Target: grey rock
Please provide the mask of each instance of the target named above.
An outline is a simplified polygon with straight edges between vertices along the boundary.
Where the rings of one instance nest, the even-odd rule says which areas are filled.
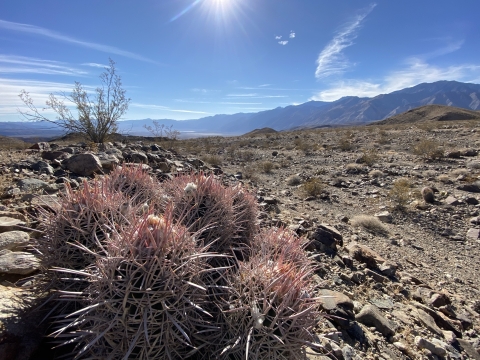
[[[42,174],[52,175],[54,172],[54,171],[53,167],[46,162],[44,161],[39,161],[33,164],[32,163],[31,169],[38,172]]]
[[[338,307],[342,307],[349,310],[353,310],[354,306],[353,302],[348,296],[343,294],[343,293],[326,289],[321,289],[318,293],[319,300],[322,307],[326,310],[332,310]]]
[[[417,307],[416,312],[416,313],[412,314],[414,315],[423,323],[425,327],[433,333],[439,336],[443,336],[443,332],[442,331],[437,325],[435,322],[434,318],[421,309]]]
[[[364,245],[355,242],[351,242],[346,248],[346,249],[355,260],[365,263],[368,267],[373,268],[378,268],[378,266],[384,263],[385,259],[383,258],[377,253],[368,247]]]
[[[100,161],[102,168],[109,170],[113,170],[115,166],[119,165],[120,161],[115,155],[111,154],[104,153],[100,153],[97,155]]]
[[[446,349],[437,344],[434,343],[420,336],[416,336],[414,342],[417,347],[421,349],[425,349],[429,350],[432,354],[442,357],[444,357],[447,353]]]
[[[385,276],[387,276],[391,277],[395,276],[396,271],[398,267],[397,264],[387,260],[388,261],[386,261],[378,267],[379,271]]]
[[[32,273],[39,269],[40,263],[38,259],[32,254],[24,252],[13,252],[9,250],[2,250],[0,253],[0,273],[10,274],[27,275]]]
[[[458,190],[475,193],[480,193],[480,187],[478,184],[474,183],[472,184],[464,184],[457,187]]]
[[[448,205],[455,206],[461,205],[461,202],[453,196],[451,196],[451,195],[447,197],[444,202]]]
[[[28,233],[21,231],[10,231],[8,232],[0,233],[0,251],[5,249],[10,250],[16,250],[24,247],[28,245],[30,240],[30,237]]]
[[[359,322],[365,325],[374,327],[382,334],[387,337],[391,336],[395,334],[395,329],[393,325],[385,318],[381,312],[376,306],[372,305],[365,305],[362,309],[359,314],[356,315],[355,319]]]
[[[32,192],[44,189],[50,185],[46,182],[38,179],[30,178],[26,178],[28,179],[23,179],[19,181],[18,182],[18,186],[22,192]]]
[[[21,226],[26,226],[26,223],[22,220],[19,219],[6,216],[0,216],[0,233],[2,233],[10,231],[19,230]]]
[[[64,166],[70,171],[79,175],[84,176],[89,176],[97,172],[101,172],[102,166],[100,160],[96,155],[90,154],[77,154],[63,161],[62,164]]]
[[[471,343],[463,339],[459,339],[461,338],[457,339],[458,342],[461,347],[470,358],[471,359],[476,360],[480,360],[480,355],[476,350]]]
[[[392,221],[392,215],[387,211],[383,211],[375,214],[373,215],[378,218],[381,221],[385,223],[391,223]]]
[[[343,236],[334,228],[326,224],[320,224],[315,230],[314,232],[310,234],[309,238],[313,241],[313,246],[318,249],[324,250],[324,248],[329,249],[335,251],[337,250],[337,246],[343,246]]]
[[[124,152],[123,155],[126,161],[133,163],[140,163],[147,164],[148,162],[148,158],[146,154],[142,152],[138,151],[132,151],[128,152]]]
[[[466,237],[470,239],[476,240],[480,239],[480,229],[476,228],[470,228],[467,232]]]

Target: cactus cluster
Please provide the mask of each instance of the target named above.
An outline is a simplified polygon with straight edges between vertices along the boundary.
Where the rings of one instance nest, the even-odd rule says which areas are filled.
[[[313,341],[312,331],[318,315],[311,277],[314,268],[304,252],[305,241],[287,230],[274,228],[260,230],[257,224],[257,206],[254,196],[240,186],[225,186],[212,175],[198,174],[182,175],[163,183],[157,182],[141,169],[118,169],[94,182],[86,183],[76,192],[69,188],[54,213],[42,212],[44,236],[38,240],[38,248],[43,257],[44,278],[47,290],[61,296],[52,296],[53,302],[71,303],[76,306],[62,306],[56,313],[52,337],[71,351],[69,356],[80,359],[293,359],[302,357],[302,348]]]

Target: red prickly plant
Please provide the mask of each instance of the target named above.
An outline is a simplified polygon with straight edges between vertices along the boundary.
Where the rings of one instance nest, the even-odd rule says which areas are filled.
[[[72,270],[82,270],[94,263],[97,257],[106,255],[105,245],[110,235],[114,232],[128,226],[133,214],[129,203],[121,193],[111,193],[102,182],[96,181],[89,183],[85,181],[80,190],[74,192],[67,183],[66,192],[59,202],[58,207],[54,213],[40,210],[41,228],[44,235],[38,240],[36,245],[41,255],[43,269],[54,278],[58,278],[55,272],[49,271],[53,268],[60,268]]]
[[[127,230],[114,236],[109,257],[97,260],[98,271],[84,293],[91,295],[86,306],[65,319],[66,324],[51,336],[66,337],[65,344],[75,342],[75,358],[102,359],[184,359],[198,351],[192,341],[192,334],[201,332],[206,325],[205,318],[212,317],[201,308],[207,300],[205,284],[201,281],[200,274],[209,270],[204,259],[210,255],[196,245],[196,241],[185,227],[174,224],[172,215],[167,213],[160,217],[146,214]]]
[[[143,212],[147,212],[151,208],[158,210],[162,209],[163,193],[158,181],[152,178],[146,170],[140,165],[133,164],[129,166],[117,167],[107,176],[105,176],[102,180],[111,192],[119,192],[129,199],[133,206],[140,206],[140,210]]]
[[[202,173],[196,174],[183,175],[164,183],[165,191],[169,195],[174,214],[182,223],[194,232],[201,231],[200,239],[206,245],[210,245],[210,251],[226,254],[234,255],[235,250],[244,249],[245,245],[249,245],[257,228],[257,206],[254,198],[239,186],[234,188],[228,188],[222,185],[220,181],[216,180],[213,175],[206,176]]]
[[[287,260],[291,261],[296,264],[308,262],[308,259],[304,249],[308,242],[304,237],[299,237],[289,229],[272,227],[270,228],[261,229],[259,233],[256,234],[252,243],[252,249],[254,253],[260,253],[265,257],[274,260],[280,256],[285,256]]]

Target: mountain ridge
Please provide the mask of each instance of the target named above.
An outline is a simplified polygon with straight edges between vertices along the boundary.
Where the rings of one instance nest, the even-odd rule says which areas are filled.
[[[332,102],[309,101],[299,105],[291,105],[254,113],[218,114],[195,120],[187,120],[179,121],[167,119],[156,120],[168,127],[172,127],[188,137],[189,132],[192,136],[210,135],[241,135],[258,128],[271,128],[277,131],[293,129],[312,128],[328,126],[361,125],[383,120],[421,106],[430,105],[438,105],[451,106],[471,110],[480,110],[480,84],[466,83],[444,80],[431,83],[422,83],[412,87],[399,90],[386,94],[381,94],[371,98],[366,97],[346,96]],[[52,123],[0,122],[0,135],[11,136],[25,136],[26,132],[36,136],[43,136],[48,132],[62,133],[61,129],[52,129]],[[145,125],[152,125],[153,119],[125,120],[119,122],[120,132],[135,135],[148,135]]]

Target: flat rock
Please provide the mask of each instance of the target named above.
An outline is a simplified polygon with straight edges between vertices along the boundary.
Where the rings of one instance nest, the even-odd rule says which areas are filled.
[[[330,290],[326,289],[322,289],[318,291],[319,300],[322,306],[325,310],[332,310],[340,306],[346,309],[353,310],[354,306],[353,301],[346,295],[340,292]]]
[[[442,347],[426,339],[419,336],[416,336],[414,342],[417,347],[421,349],[426,349],[430,351],[431,353],[441,357],[444,357],[447,353],[447,351]]]
[[[13,252],[9,250],[4,250],[0,252],[0,273],[11,274],[26,275],[30,274],[34,272],[39,268],[40,264],[39,260],[32,254],[24,252]]]
[[[5,249],[10,250],[14,250],[22,248],[29,244],[30,238],[28,233],[21,231],[10,231],[8,232],[0,233],[0,251]]]
[[[365,305],[360,312],[356,315],[355,320],[365,325],[374,327],[382,334],[387,337],[395,334],[395,329],[393,325],[385,318],[381,312],[376,306],[372,305]]]
[[[383,211],[375,214],[373,215],[378,218],[381,221],[385,223],[391,223],[392,221],[392,215],[387,211]]]
[[[19,181],[18,182],[18,186],[22,192],[32,192],[44,189],[50,185],[46,182],[38,179],[32,178],[26,178],[28,179],[23,179]]]
[[[461,203],[458,199],[453,196],[449,195],[444,201],[447,205],[456,206],[460,205]]]
[[[480,239],[480,229],[476,228],[470,228],[467,232],[466,236],[467,238],[476,240]]]
[[[26,226],[25,222],[19,219],[14,218],[5,216],[0,216],[0,233],[2,233],[10,231],[17,230],[22,226]]]
[[[479,354],[471,343],[465,340],[458,338],[460,339],[457,339],[458,342],[461,347],[469,357],[471,359],[476,360],[480,360],[480,354]]]
[[[474,183],[475,184],[464,184],[457,187],[458,190],[475,193],[480,193],[480,187],[479,185]]]

